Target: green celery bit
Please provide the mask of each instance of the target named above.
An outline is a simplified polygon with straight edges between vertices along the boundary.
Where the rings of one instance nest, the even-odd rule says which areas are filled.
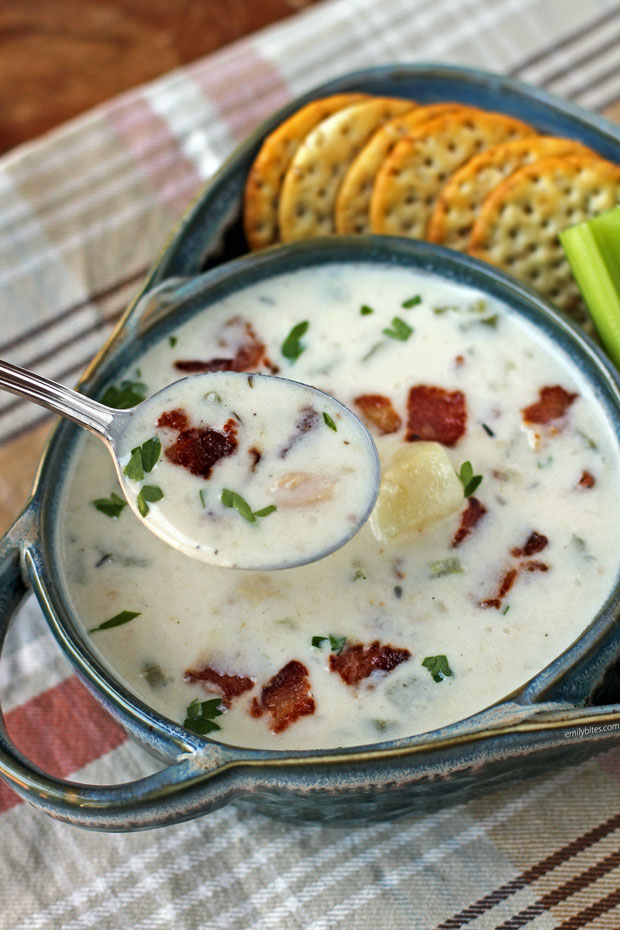
[[[560,240],[604,348],[616,366],[620,369],[620,205],[614,209],[585,222],[569,228],[560,233]]]
[[[93,633],[93,632],[105,630],[126,624],[142,614],[139,612],[129,611],[123,610],[118,614],[94,628],[91,628],[89,632]]]

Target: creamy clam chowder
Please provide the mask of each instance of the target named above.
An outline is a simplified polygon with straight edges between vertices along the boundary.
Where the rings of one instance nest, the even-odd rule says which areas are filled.
[[[181,555],[152,535],[120,498],[113,465],[104,447],[87,435],[79,440],[63,495],[60,526],[64,587],[94,646],[116,675],[150,706],[191,729],[232,744],[277,748],[324,748],[371,743],[433,730],[477,712],[522,686],[577,638],[604,602],[615,581],[620,555],[618,444],[608,420],[576,366],[547,337],[496,300],[429,274],[380,265],[331,264],[285,274],[238,291],[173,329],[104,393],[103,401],[125,407],[191,372],[225,370],[275,374],[313,385],[350,407],[366,422],[374,436],[381,461],[381,491],[370,521],[344,546],[318,562],[281,571],[240,571],[203,564]]]
[[[153,531],[192,557],[220,566],[251,569],[292,567],[325,555],[347,542],[367,518],[377,495],[379,463],[372,437],[358,418],[331,396],[303,384],[271,375],[219,371],[186,377],[161,391],[125,414],[125,425],[116,443],[126,495]]]

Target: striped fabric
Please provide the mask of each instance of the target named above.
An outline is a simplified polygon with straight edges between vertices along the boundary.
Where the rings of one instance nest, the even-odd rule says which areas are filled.
[[[481,66],[533,82],[620,121],[620,5],[609,0],[338,0],[317,5],[285,22],[106,104],[36,143],[22,147],[0,161],[0,356],[71,384],[109,332],[184,207],[240,139],[275,108],[316,83],[355,68],[397,61],[436,60]],[[0,785],[0,930],[207,928],[227,930],[329,930],[407,930],[411,928],[532,930],[620,928],[620,748],[579,766],[431,815],[353,829],[286,825],[230,807],[201,820],[145,834],[96,835],[54,823]],[[130,742],[84,690],[57,649],[34,601],[23,606],[8,638],[1,670],[3,706],[13,739],[39,765],[55,774],[100,783],[133,779],[156,769],[155,763]],[[50,419],[38,409],[6,395],[0,397],[0,522],[6,527],[23,501]]]

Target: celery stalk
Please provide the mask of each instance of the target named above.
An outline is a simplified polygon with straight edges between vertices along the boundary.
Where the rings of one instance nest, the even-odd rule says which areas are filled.
[[[560,233],[560,240],[604,348],[616,366],[620,369],[620,206],[588,221],[569,228]]]

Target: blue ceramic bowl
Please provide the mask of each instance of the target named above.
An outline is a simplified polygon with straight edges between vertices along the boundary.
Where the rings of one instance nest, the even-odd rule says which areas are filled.
[[[574,645],[522,688],[491,708],[447,728],[401,740],[342,750],[293,752],[247,750],[209,742],[157,714],[128,691],[97,658],[71,610],[57,559],[58,500],[79,430],[66,421],[55,430],[44,455],[30,503],[0,545],[0,643],[18,603],[32,586],[57,640],[87,686],[129,733],[167,762],[161,772],[137,782],[110,787],[79,785],[48,777],[22,756],[0,724],[0,775],[23,797],[60,820],[96,829],[133,830],[181,821],[206,813],[232,800],[282,817],[333,822],[375,819],[432,807],[584,757],[613,745],[620,722],[616,665],[620,655],[620,564],[616,588],[596,616],[584,618],[585,632]],[[611,422],[620,424],[620,383],[616,372],[585,335],[526,288],[493,269],[464,256],[424,243],[386,237],[333,238],[271,250],[217,265],[217,256],[228,257],[245,250],[239,224],[244,176],[263,135],[302,100],[280,113],[242,147],[208,188],[184,222],[111,340],[87,371],[80,387],[95,397],[143,349],[144,345],[225,295],[281,272],[332,262],[380,262],[429,271],[496,296],[558,342],[580,366]],[[313,97],[349,88],[411,97],[419,100],[456,99],[517,114],[544,129],[573,135],[620,162],[620,133],[612,127],[512,81],[459,69],[411,67],[366,72],[317,89]],[[205,264],[217,266],[199,274]]]

